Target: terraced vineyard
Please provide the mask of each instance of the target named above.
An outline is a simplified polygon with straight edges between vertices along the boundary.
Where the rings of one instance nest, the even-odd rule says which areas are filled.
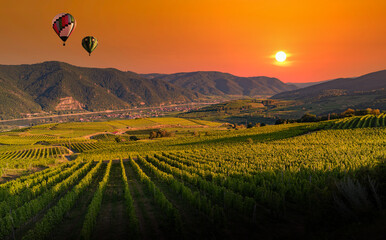
[[[333,128],[338,129],[347,129],[356,128],[377,127],[386,127],[386,113],[384,113],[377,116],[374,115],[356,116],[349,118],[345,118],[334,123]]]
[[[187,135],[152,140],[146,139],[121,143],[110,141],[113,133],[101,131],[103,123],[91,124],[97,138],[92,140],[81,137],[75,132],[72,139],[66,131],[42,151],[43,155],[71,149],[77,153],[73,154],[75,160],[59,163],[44,170],[17,178],[0,185],[0,239],[220,239],[338,239],[381,239],[385,236],[386,156],[386,128],[373,123],[374,116],[360,118],[355,117],[326,123],[302,123],[263,127],[240,130],[227,129],[201,121],[194,122],[191,127],[184,121],[178,131],[186,131]],[[30,157],[39,153],[32,145],[23,145],[30,148],[27,153],[7,153],[6,163],[30,161]],[[189,128],[201,123],[207,134],[197,135],[190,132]],[[78,126],[83,134],[88,125],[76,123],[72,126],[66,123],[67,131],[76,131]],[[110,126],[123,127],[121,122],[106,122],[106,129],[113,130]],[[47,128],[46,135],[61,128],[59,124]],[[175,129],[177,124],[171,124],[174,119],[156,120],[165,123]],[[361,121],[373,127],[355,127]],[[5,146],[8,150],[17,149],[21,145]],[[382,122],[384,115],[375,117],[378,123]],[[27,131],[40,131],[45,128],[40,125],[39,130],[33,128]],[[17,161],[11,156],[20,156]]]
[[[0,152],[0,167],[15,168],[25,167],[34,162],[38,162],[39,163],[44,162],[48,163],[49,162],[55,162],[55,160],[62,156],[69,154],[69,149],[62,147],[55,146],[51,147],[44,147],[27,149],[10,151]]]
[[[91,151],[96,149],[100,149],[107,148],[110,146],[106,143],[104,143],[93,141],[69,141],[60,145],[64,146],[73,151],[80,152]]]

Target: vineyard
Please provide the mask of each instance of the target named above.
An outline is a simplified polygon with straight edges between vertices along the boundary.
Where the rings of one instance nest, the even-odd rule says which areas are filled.
[[[61,145],[66,147],[71,150],[77,152],[83,152],[98,149],[108,148],[110,144],[98,142],[92,141],[69,141],[65,143],[62,143]]]
[[[61,156],[69,154],[69,149],[62,147],[55,146],[51,147],[44,147],[19,150],[0,152],[0,167],[14,168],[18,168],[32,164],[35,162],[41,163],[42,162],[53,162]],[[24,161],[27,160],[29,161]]]
[[[0,141],[8,144],[0,146],[0,163],[3,168],[20,168],[29,169],[33,165],[43,167],[39,171],[23,175],[0,184],[0,239],[236,239],[381,239],[385,236],[386,208],[386,142],[385,113],[378,116],[368,115],[316,123],[300,123],[242,129],[227,129],[220,124],[204,121],[169,118],[116,121],[93,123],[71,123],[36,126],[20,132],[9,132],[0,134]],[[159,128],[163,125],[167,131],[178,129],[179,135],[151,140],[139,134],[140,140],[120,142],[113,141],[114,136],[130,135],[146,130],[151,126]],[[20,142],[14,143],[9,139],[20,137]],[[192,134],[190,128],[197,128],[198,133]],[[26,135],[35,136],[25,140]]]
[[[374,115],[356,116],[349,118],[345,118],[341,120],[334,123],[333,128],[338,129],[348,129],[357,128],[378,127],[386,127],[386,114],[384,113],[377,116]]]

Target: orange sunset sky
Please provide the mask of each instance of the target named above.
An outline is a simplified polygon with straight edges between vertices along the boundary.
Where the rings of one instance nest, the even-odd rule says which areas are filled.
[[[304,82],[325,80],[340,77],[352,77],[384,69],[386,65],[386,0],[287,1],[283,0],[111,0],[68,0],[64,1],[48,0],[23,0],[11,1],[1,0],[0,9],[0,64],[27,64],[53,60],[62,61],[79,66],[102,67],[110,67],[142,73],[172,73],[186,71],[211,70],[226,72],[242,76],[265,76],[276,77],[285,82]],[[52,28],[51,23],[53,17],[60,12],[67,12],[73,15],[77,22],[77,26],[64,47]],[[90,57],[82,48],[81,39],[89,34],[98,39],[99,45]],[[273,56],[280,49],[289,55],[285,64],[276,65]]]

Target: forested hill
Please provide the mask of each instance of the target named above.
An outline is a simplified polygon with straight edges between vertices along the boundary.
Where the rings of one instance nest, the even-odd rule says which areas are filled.
[[[186,72],[171,74],[144,74],[142,75],[150,79],[157,79],[166,81],[187,89],[198,92],[205,95],[242,95],[246,96],[267,95],[273,95],[281,92],[294,90],[298,88],[293,85],[285,84],[278,79],[264,76],[256,77],[241,77],[226,73],[211,71],[200,71],[196,72]]]
[[[197,95],[191,91],[158,79],[148,79],[132,72],[125,72],[114,69],[86,68],[74,66],[66,63],[58,62],[46,62],[42,63],[29,65],[0,65],[0,117],[7,116],[17,116],[21,113],[25,113],[56,110],[83,109],[93,111],[98,110],[126,108],[131,106],[144,105],[154,105],[165,103],[189,102],[197,98]]]

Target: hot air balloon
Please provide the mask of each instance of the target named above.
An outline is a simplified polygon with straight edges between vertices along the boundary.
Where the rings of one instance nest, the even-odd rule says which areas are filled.
[[[60,13],[54,17],[52,22],[52,26],[57,35],[61,38],[63,42],[63,46],[65,46],[65,42],[71,34],[74,29],[75,29],[76,23],[74,17],[68,13]]]
[[[83,38],[82,43],[83,48],[89,53],[90,56],[93,50],[94,51],[98,44],[98,40],[95,37],[91,36],[87,36]]]

